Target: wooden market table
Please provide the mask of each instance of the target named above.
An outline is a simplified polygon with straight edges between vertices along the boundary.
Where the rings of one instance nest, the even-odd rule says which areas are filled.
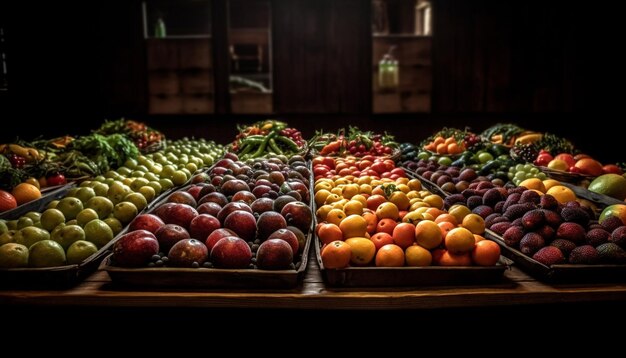
[[[0,290],[0,305],[29,306],[118,307],[193,307],[216,308],[250,308],[337,309],[417,309],[482,307],[563,303],[583,303],[603,301],[626,301],[626,283],[568,284],[546,284],[535,280],[515,267],[507,271],[501,283],[476,286],[445,286],[390,288],[331,288],[324,284],[315,259],[311,256],[303,283],[295,289],[288,290],[194,289],[146,289],[121,287],[112,283],[106,272],[99,271],[87,278],[84,282],[72,289],[56,291],[26,290]]]

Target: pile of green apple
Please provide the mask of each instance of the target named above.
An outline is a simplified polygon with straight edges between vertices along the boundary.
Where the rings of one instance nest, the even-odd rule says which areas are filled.
[[[97,177],[84,181],[77,187],[70,189],[64,198],[50,202],[43,212],[30,212],[16,220],[0,221],[0,268],[39,267],[51,267],[80,263],[107,244],[151,202],[168,189],[183,185],[199,170],[211,166],[223,153],[223,147],[211,141],[185,139],[167,143],[166,149],[151,154],[141,155],[134,159],[128,159],[123,166]]]

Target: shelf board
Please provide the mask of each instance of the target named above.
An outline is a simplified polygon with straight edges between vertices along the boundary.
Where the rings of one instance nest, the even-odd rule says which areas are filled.
[[[372,37],[376,39],[376,38],[385,39],[392,39],[397,38],[406,39],[410,39],[414,38],[415,39],[428,38],[432,38],[432,35],[425,35],[405,34],[372,34]]]
[[[192,34],[188,35],[170,35],[162,38],[158,37],[155,37],[151,36],[145,39],[152,40],[167,40],[188,39],[211,39],[213,35],[207,34]]]

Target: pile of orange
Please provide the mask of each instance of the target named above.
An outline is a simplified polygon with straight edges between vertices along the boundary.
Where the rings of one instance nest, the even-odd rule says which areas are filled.
[[[12,194],[15,198],[17,202],[17,205],[21,205],[40,198],[41,194],[40,190],[34,185],[27,183],[21,183],[12,189]]]
[[[482,237],[485,227],[484,220],[478,214],[473,214],[465,207],[455,207],[449,213],[443,210],[443,198],[421,189],[421,184],[417,179],[410,180],[406,177],[373,179],[367,176],[360,177],[347,176],[332,178],[317,178],[314,187],[318,224],[316,232],[323,246],[321,251],[322,261],[326,268],[338,268],[373,265],[383,267],[440,265],[444,266],[495,265],[501,253],[497,244]]]
[[[446,138],[441,136],[437,136],[433,141],[424,146],[424,149],[442,155],[449,154],[451,155],[460,154],[466,150],[465,145],[463,141],[459,141],[453,136]]]

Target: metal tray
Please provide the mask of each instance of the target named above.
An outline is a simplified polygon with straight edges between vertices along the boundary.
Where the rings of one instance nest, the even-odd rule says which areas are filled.
[[[17,219],[30,211],[42,212],[43,210],[51,201],[59,199],[65,196],[68,191],[76,185],[72,182],[67,184],[49,188],[44,192],[40,198],[21,205],[13,209],[0,213],[0,219],[9,220]]]
[[[485,237],[498,243],[502,250],[502,254],[515,262],[515,264],[535,278],[543,281],[557,283],[609,282],[626,282],[626,265],[609,264],[587,265],[561,264],[557,265],[547,266],[539,262],[519,251],[506,245],[503,238],[491,230],[487,229],[485,233]]]

